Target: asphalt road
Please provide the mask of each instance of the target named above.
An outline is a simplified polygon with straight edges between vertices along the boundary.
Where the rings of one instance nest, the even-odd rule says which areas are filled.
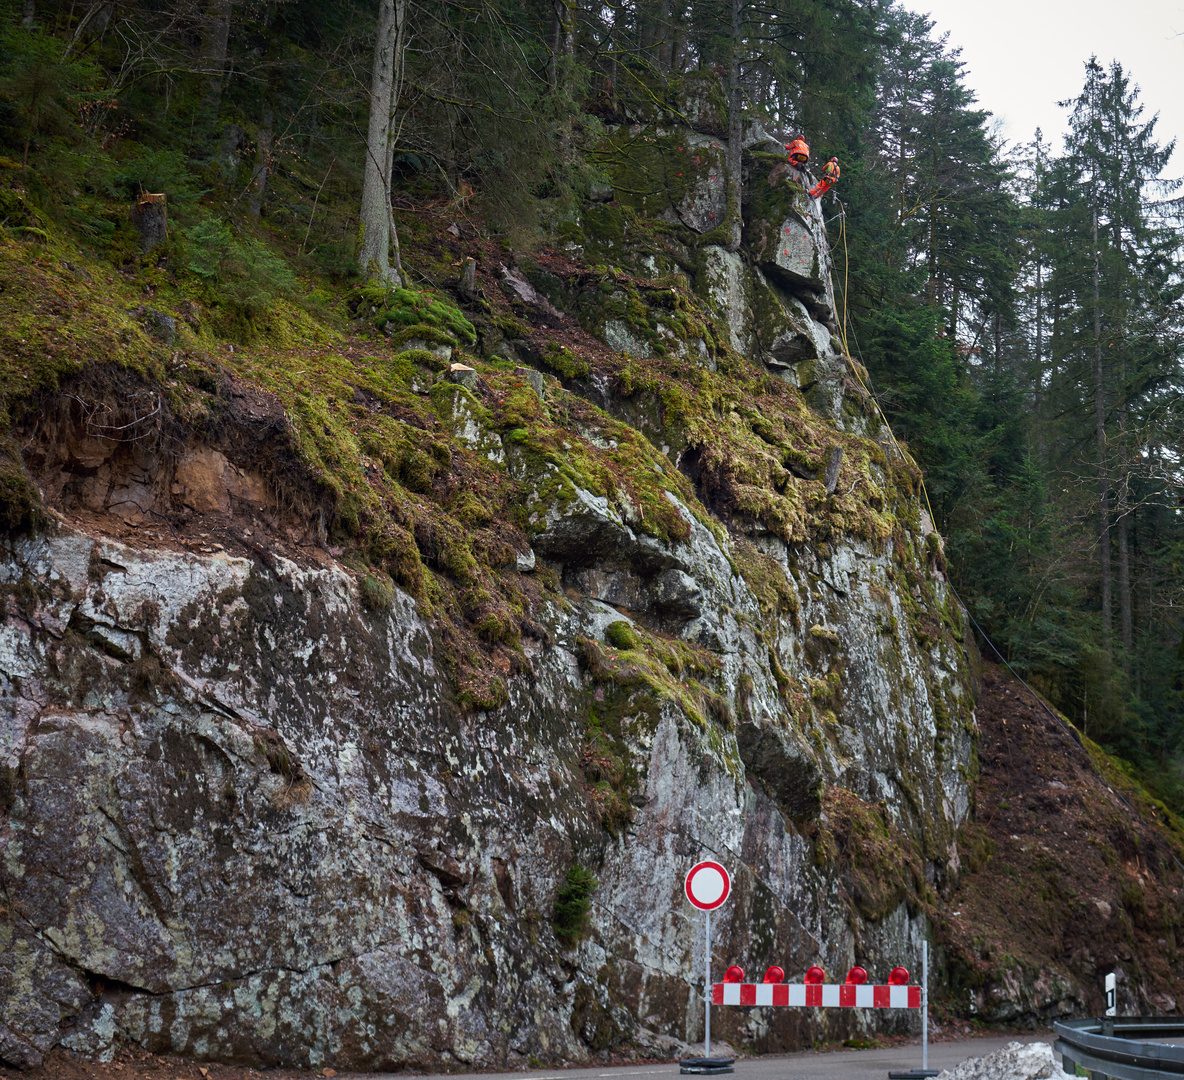
[[[737,1059],[734,1073],[725,1080],[886,1080],[889,1071],[905,1071],[920,1068],[922,1051],[919,1041],[902,1047],[867,1050],[806,1051],[790,1054]],[[495,1075],[514,1080],[667,1080],[675,1080],[681,1075],[677,1063],[656,1065],[630,1065],[584,1069],[531,1071],[499,1074],[443,1074],[427,1077],[426,1080],[488,1080]],[[1020,1036],[978,1038],[929,1044],[928,1063],[930,1069],[949,1069],[972,1057],[982,1057],[1014,1041],[1052,1043],[1055,1037],[1051,1031]],[[367,1080],[408,1080],[408,1073],[370,1075]]]

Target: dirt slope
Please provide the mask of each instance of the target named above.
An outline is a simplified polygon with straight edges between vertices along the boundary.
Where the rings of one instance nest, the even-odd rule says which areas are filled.
[[[1180,952],[1184,874],[1179,833],[1172,830],[1164,812],[1130,785],[1095,747],[1057,719],[1004,668],[987,665],[978,706],[980,775],[971,822],[962,830],[961,847],[966,871],[956,891],[942,904],[935,920],[938,938],[945,947],[949,985],[944,1007],[952,1013],[992,1020],[1035,1022],[1066,1014],[1095,1014],[1102,1010],[1104,978],[1109,971],[1118,973],[1120,1013],[1172,1013],[1184,1006],[1184,955]]]

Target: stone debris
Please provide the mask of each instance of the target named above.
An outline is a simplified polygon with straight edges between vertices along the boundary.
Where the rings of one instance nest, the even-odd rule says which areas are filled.
[[[937,1080],[1063,1080],[1070,1076],[1061,1067],[1048,1043],[1028,1043],[1013,1042],[999,1050],[980,1058],[971,1058],[953,1069],[941,1072]]]

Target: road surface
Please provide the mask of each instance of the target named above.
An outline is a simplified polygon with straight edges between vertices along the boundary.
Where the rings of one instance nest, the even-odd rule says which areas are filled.
[[[724,1080],[887,1080],[888,1071],[904,1071],[920,1068],[922,1051],[918,1041],[901,1047],[864,1050],[811,1051],[737,1059],[734,1072]],[[630,1065],[576,1069],[538,1070],[499,1074],[443,1074],[430,1076],[424,1080],[489,1080],[495,1075],[511,1080],[676,1080],[680,1075],[678,1063],[656,1065]],[[928,1051],[929,1069],[949,1069],[972,1057],[982,1057],[1014,1041],[1054,1043],[1055,1035],[1050,1031],[1017,1036],[976,1038],[931,1044]],[[370,1075],[366,1080],[408,1080],[408,1073]]]

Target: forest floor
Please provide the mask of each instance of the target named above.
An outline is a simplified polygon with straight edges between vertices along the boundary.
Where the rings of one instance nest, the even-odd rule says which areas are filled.
[[[1101,975],[1112,969],[1131,971],[1140,963],[1151,984],[1163,987],[1160,1011],[1176,1011],[1169,971],[1163,954],[1176,943],[1155,935],[1180,905],[1184,877],[1160,831],[1150,823],[1155,808],[1119,794],[1098,768],[1093,754],[1005,669],[985,664],[978,706],[980,775],[971,822],[962,831],[964,874],[957,888],[939,903],[934,919],[939,945],[964,982],[995,966],[1069,972],[1089,990],[1089,972],[1098,972],[1098,991],[1087,1000],[1088,1012],[1101,1011]],[[334,1070],[263,1069],[183,1060],[125,1047],[111,1063],[98,1063],[60,1050],[49,1054],[40,1068],[23,1072],[0,1068],[4,1080],[302,1080],[310,1076],[337,1076]],[[931,1039],[941,1041],[988,1033],[1008,1034],[1016,1029],[968,1020],[935,990]],[[883,1045],[906,1041],[900,1036],[882,1038]]]

